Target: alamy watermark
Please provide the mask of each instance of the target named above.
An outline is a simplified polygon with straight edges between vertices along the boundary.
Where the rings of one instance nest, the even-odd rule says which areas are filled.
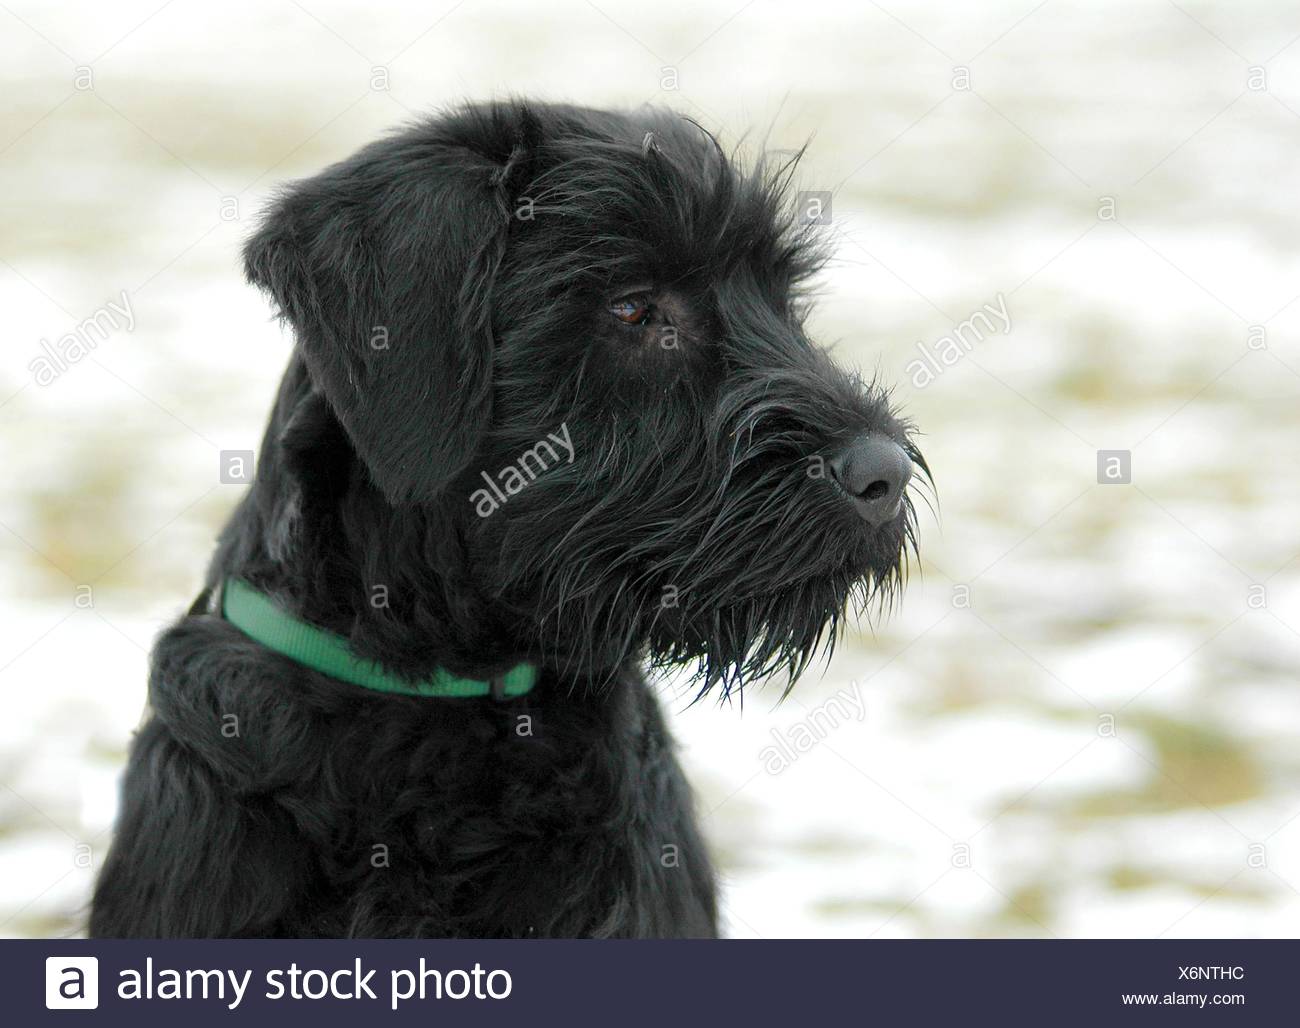
[[[866,708],[858,683],[854,682],[850,689],[839,689],[836,694],[808,712],[807,716],[782,731],[774,727],[770,733],[774,742],[760,751],[758,756],[768,774],[776,775],[785,770],[842,724],[850,719],[860,722],[865,718]]]
[[[468,497],[480,519],[488,517],[550,467],[561,462],[560,449],[568,456],[564,463],[573,464],[574,449],[566,423],[562,423],[558,433],[550,433],[530,449],[523,452],[517,461],[500,470],[494,477],[486,471],[479,472],[487,487],[476,490]]]
[[[71,367],[84,359],[114,332],[120,329],[119,318],[128,333],[133,330],[137,321],[126,289],[120,292],[120,303],[110,301],[83,321],[74,329],[52,343],[44,339],[40,340],[42,354],[29,362],[28,366],[37,385],[44,386],[51,384]]]
[[[905,368],[915,388],[923,388],[937,379],[946,368],[954,365],[995,330],[994,319],[1001,323],[1001,332],[1005,335],[1011,331],[1012,323],[1003,294],[998,292],[995,305],[986,303],[928,348],[919,340],[916,345],[921,356],[910,361]]]

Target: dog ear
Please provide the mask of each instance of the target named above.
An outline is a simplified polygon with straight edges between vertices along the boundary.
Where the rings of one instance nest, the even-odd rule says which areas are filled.
[[[428,500],[470,464],[492,415],[492,284],[505,249],[511,210],[506,185],[518,156],[507,147],[503,161],[487,150],[473,150],[428,126],[369,146],[351,158],[287,189],[275,200],[243,250],[247,279],[268,293],[293,328],[305,363],[374,481],[392,503]]]

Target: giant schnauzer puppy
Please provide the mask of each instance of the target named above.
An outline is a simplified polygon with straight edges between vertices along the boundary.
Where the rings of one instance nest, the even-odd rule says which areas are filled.
[[[701,694],[732,695],[747,682],[778,674],[787,685],[832,643],[847,610],[895,594],[915,538],[908,480],[925,463],[883,390],[840,368],[806,336],[807,281],[826,256],[817,229],[792,209],[792,158],[739,160],[690,119],[657,109],[626,113],[516,101],[466,106],[402,131],[280,194],[243,251],[248,280],[267,292],[297,340],[261,448],[254,482],[222,533],[201,597],[155,644],[147,719],[134,739],[114,843],[97,884],[89,926],[93,936],[715,936],[715,878],[647,671],[686,666]]]

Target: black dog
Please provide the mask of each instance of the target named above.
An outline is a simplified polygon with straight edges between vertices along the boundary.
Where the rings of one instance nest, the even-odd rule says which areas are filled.
[[[662,111],[617,112],[515,102],[468,106],[379,142],[282,194],[244,250],[248,279],[269,293],[298,339],[263,442],[255,483],[222,533],[203,598],[156,642],[149,686],[151,715],[134,741],[116,836],[95,893],[89,931],[98,936],[714,936],[715,882],[668,732],[642,669],[691,664],[701,690],[729,691],[778,671],[792,680],[831,642],[849,603],[893,594],[914,537],[908,478],[924,462],[883,393],[839,368],[804,335],[805,283],[824,257],[815,232],[789,209],[790,159],[742,171],[694,121]]]

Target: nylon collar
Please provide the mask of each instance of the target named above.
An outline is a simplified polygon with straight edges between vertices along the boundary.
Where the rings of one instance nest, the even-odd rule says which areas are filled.
[[[427,697],[466,698],[492,696],[499,699],[524,695],[533,688],[538,677],[537,669],[533,664],[522,663],[489,680],[462,678],[440,668],[424,680],[410,680],[388,672],[374,662],[357,656],[344,637],[302,621],[243,580],[232,577],[224,580],[218,605],[220,614],[243,633],[266,647],[327,676],[382,693]]]

